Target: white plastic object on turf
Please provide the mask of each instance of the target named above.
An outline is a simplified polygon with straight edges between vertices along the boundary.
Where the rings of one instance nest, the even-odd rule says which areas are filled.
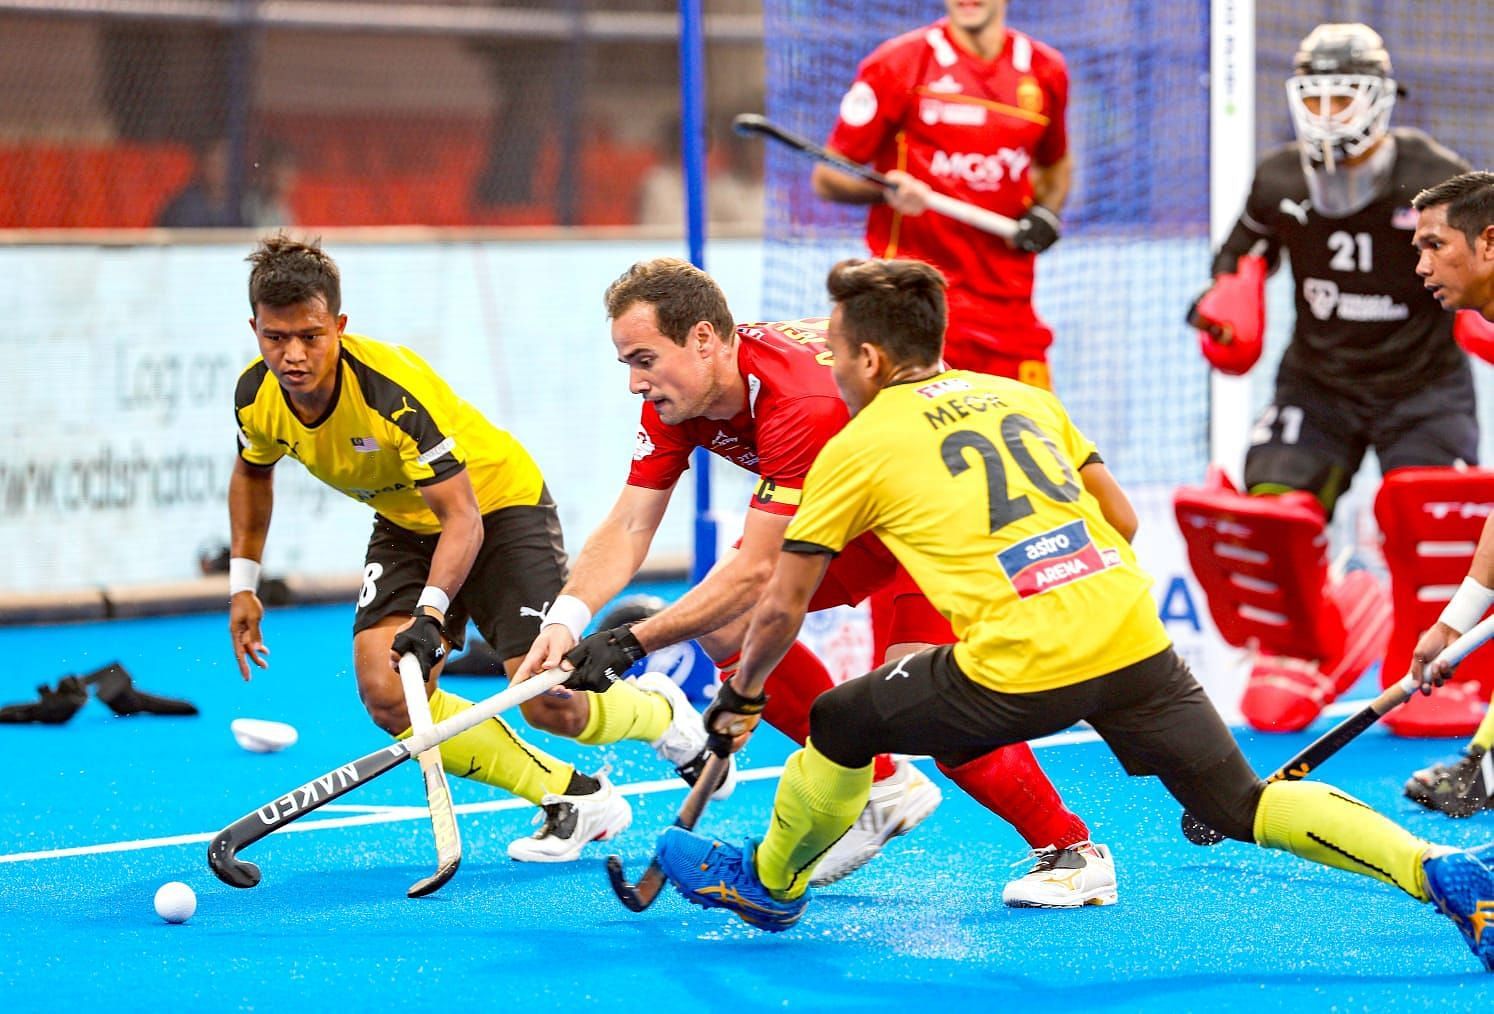
[[[267,753],[280,751],[296,743],[298,739],[298,732],[292,725],[279,722],[247,718],[240,718],[232,721],[230,728],[235,739],[240,747],[250,752]]]
[[[185,922],[195,913],[197,901],[194,891],[186,884],[175,880],[164,884],[158,889],[154,897],[154,907],[157,914],[168,923],[177,924]]]

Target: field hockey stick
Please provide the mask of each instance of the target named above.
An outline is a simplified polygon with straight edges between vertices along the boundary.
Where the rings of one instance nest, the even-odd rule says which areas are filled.
[[[635,884],[630,884],[626,877],[620,856],[614,854],[607,858],[606,865],[612,889],[624,906],[634,912],[642,912],[654,902],[666,880],[656,853],[641,879]],[[711,751],[698,778],[682,805],[673,826],[692,831],[711,795],[715,791],[726,772],[729,757]]]
[[[1265,781],[1301,780],[1379,720],[1384,715],[1411,698],[1420,688],[1421,680],[1409,673],[1361,709],[1335,726],[1271,774]],[[1494,636],[1494,616],[1490,616],[1460,636],[1443,650],[1432,665],[1442,661],[1453,667]],[[1181,818],[1184,836],[1194,844],[1204,846],[1217,845],[1225,837],[1186,810]]]
[[[758,134],[775,141],[845,173],[889,189],[896,189],[896,183],[880,172],[847,159],[800,135],[771,122],[759,114],[743,113],[734,118],[733,127],[739,134]],[[926,202],[928,208],[946,217],[1008,240],[1013,239],[1019,230],[1017,220],[932,190]]]
[[[459,829],[450,792],[438,747],[431,747],[418,754],[437,853],[437,868],[434,875],[417,881],[406,891],[409,898],[423,897],[438,890],[455,875],[462,859],[462,848]],[[406,653],[399,660],[399,672],[406,701],[412,733],[426,732],[433,725],[424,676],[416,656]]]
[[[237,852],[353,789],[384,774],[409,759],[561,684],[571,674],[555,667],[517,686],[512,686],[412,736],[343,765],[275,799],[224,828],[208,846],[208,864],[216,876],[228,885],[247,889],[258,884],[262,876],[258,866],[238,858]]]

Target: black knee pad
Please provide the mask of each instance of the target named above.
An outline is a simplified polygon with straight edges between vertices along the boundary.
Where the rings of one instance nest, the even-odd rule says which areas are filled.
[[[1239,750],[1234,750],[1230,755],[1210,767],[1175,778],[1163,778],[1170,792],[1193,816],[1225,837],[1254,844],[1254,822],[1260,798],[1266,783],[1251,770]]]
[[[824,693],[813,702],[810,712],[810,737],[819,752],[834,763],[849,768],[860,768],[871,762],[876,753],[867,748],[871,710],[860,685],[865,681],[857,678]]]

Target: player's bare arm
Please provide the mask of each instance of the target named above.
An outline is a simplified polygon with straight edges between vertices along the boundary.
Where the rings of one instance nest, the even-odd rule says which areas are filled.
[[[850,175],[825,164],[818,164],[812,169],[811,184],[817,197],[837,203],[867,205],[882,203],[888,192],[879,184]]]
[[[1139,525],[1138,517],[1124,490],[1102,462],[1092,462],[1079,469],[1080,478],[1085,487],[1098,501],[1107,522],[1130,543],[1133,539]]]
[[[633,627],[633,634],[647,651],[703,636],[720,628],[752,609],[765,590],[781,555],[781,545],[790,517],[753,510],[748,510],[740,547],[676,602]]]
[[[273,508],[273,467],[257,467],[237,458],[230,478],[228,497],[231,534],[230,557],[258,562],[262,557]],[[251,680],[250,662],[260,669],[268,668],[268,651],[260,627],[265,608],[254,590],[245,589],[230,596],[229,625],[234,654],[242,679]]]
[[[1066,153],[1058,161],[1046,166],[1032,166],[1030,172],[1034,202],[1056,212],[1061,211],[1067,200],[1072,185],[1073,165],[1072,155]]]
[[[456,596],[467,576],[482,544],[484,532],[480,509],[467,472],[464,470],[448,478],[419,488],[422,498],[440,523],[441,531],[434,549],[426,583],[427,589],[437,589],[447,601],[442,605],[423,600],[413,617],[397,628],[390,655],[391,668],[397,669],[399,657],[405,650],[414,650],[428,673],[439,661],[438,642],[450,600]],[[418,637],[413,630],[408,637],[400,637],[420,621],[422,614],[435,622],[435,626]]]
[[[781,552],[766,589],[753,610],[737,674],[722,689],[706,714],[707,730],[715,735],[729,737],[732,751],[740,750],[750,736],[759,719],[768,677],[790,648],[800,629],[813,594],[822,580],[832,558],[830,553]]]
[[[558,616],[544,626],[512,678],[514,683],[525,681],[535,673],[559,665],[563,655],[575,645],[591,614],[622,591],[643,565],[655,534],[665,514],[673,489],[658,490],[626,484],[609,513],[587,540],[574,563],[571,575],[561,592],[561,598],[569,597],[580,602],[586,614],[574,630]]]

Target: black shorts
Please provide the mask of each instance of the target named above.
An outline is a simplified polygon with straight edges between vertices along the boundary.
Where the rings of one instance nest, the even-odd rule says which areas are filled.
[[[1254,425],[1244,468],[1246,488],[1253,491],[1303,490],[1314,493],[1330,512],[1356,473],[1368,448],[1375,449],[1382,473],[1406,466],[1448,466],[1460,462],[1476,465],[1479,439],[1472,372],[1465,366],[1397,401],[1354,400],[1295,371],[1284,370],[1278,375],[1274,399]]]
[[[1092,725],[1131,775],[1160,775],[1170,786],[1240,756],[1236,741],[1187,666],[1171,647],[1115,672],[1064,687],[1029,693],[1002,693],[975,683],[956,666],[951,645],[943,645],[891,662],[822,694],[813,707],[810,736],[818,749],[836,763],[859,767],[879,753],[927,754],[948,764],[958,764],[1002,746],[1057,733],[1084,719]]]
[[[483,516],[484,541],[463,586],[449,608],[445,630],[454,650],[463,647],[469,617],[502,660],[524,655],[539,632],[539,615],[557,597],[567,577],[567,562],[557,510],[547,491],[538,505],[503,508]],[[364,579],[353,627],[355,634],[392,615],[411,614],[427,579],[438,536],[413,533],[380,516],[376,519],[365,558]]]

